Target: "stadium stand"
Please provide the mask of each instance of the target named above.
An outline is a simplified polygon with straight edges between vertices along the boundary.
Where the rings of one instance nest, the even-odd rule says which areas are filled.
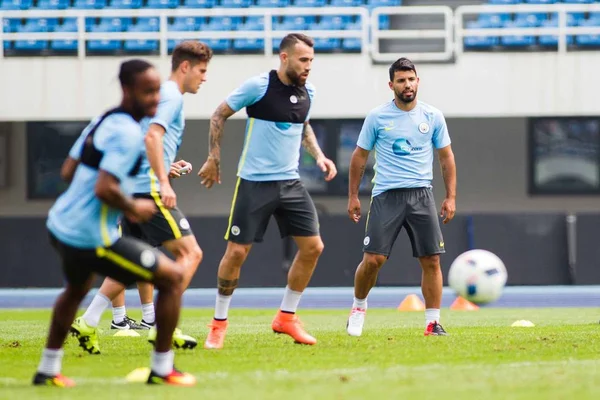
[[[243,15],[248,10],[282,10],[314,8],[329,11],[318,15],[306,15],[301,12],[290,14],[272,16],[271,25],[273,31],[279,33],[302,30],[315,31],[315,48],[317,52],[364,52],[363,44],[369,42],[360,33],[364,25],[370,24],[369,18],[362,22],[362,16],[331,13],[334,8],[346,9],[362,7],[372,12],[378,7],[428,5],[444,5],[454,8],[466,4],[485,4],[498,7],[519,5],[547,6],[553,4],[600,5],[600,0],[490,0],[486,1],[452,0],[441,1],[419,0],[0,0],[0,14],[4,33],[55,33],[72,34],[61,39],[38,36],[24,40],[3,40],[4,54],[8,56],[57,55],[73,55],[78,53],[77,20],[71,13],[65,18],[41,17],[10,18],[10,11],[64,11],[81,10],[90,13],[100,10],[111,10],[117,12],[109,17],[89,17],[85,19],[86,32],[98,35],[117,32],[123,34],[107,40],[100,37],[85,39],[85,52],[90,55],[159,54],[161,41],[156,38],[161,26],[158,14],[164,11],[170,11],[165,30],[172,34],[165,43],[169,53],[180,40],[186,39],[184,32],[206,33],[204,40],[218,53],[232,54],[261,53],[265,51],[265,40],[272,40],[272,52],[277,50],[280,38],[266,39],[262,33],[265,29],[264,15]],[[453,28],[448,19],[443,20],[434,14],[414,15],[383,13],[377,21],[377,36],[370,42],[377,41],[377,48],[386,47],[388,53],[447,52],[450,47],[442,30]],[[530,51],[556,49],[559,43],[558,36],[540,33],[507,35],[465,36],[462,40],[464,51]],[[558,14],[554,12],[503,12],[480,13],[464,20],[464,30],[539,28],[555,28],[559,26]],[[567,27],[600,28],[600,10],[593,12],[572,12],[567,15]],[[568,35],[566,41],[569,49],[600,49],[600,31],[593,34],[587,33]],[[393,36],[395,32],[425,30],[437,28],[439,35],[421,38]],[[237,15],[209,15],[209,10],[237,10]],[[185,16],[186,11],[192,12],[205,9],[203,16]],[[232,37],[231,32],[252,32],[242,37]],[[138,10],[143,16],[124,16]],[[372,26],[368,37],[373,38]],[[147,13],[156,10],[155,16]],[[119,10],[123,10],[123,16],[119,16]],[[9,17],[2,17],[8,11]],[[345,33],[356,32],[354,36]]]

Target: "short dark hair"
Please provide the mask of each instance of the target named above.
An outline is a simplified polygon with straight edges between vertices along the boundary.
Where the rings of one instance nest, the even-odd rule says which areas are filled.
[[[298,33],[290,33],[283,38],[279,46],[279,51],[280,53],[293,47],[297,43],[301,42],[312,48],[314,45],[314,40],[310,37],[304,34]]]
[[[132,87],[135,82],[135,79],[137,75],[142,73],[153,67],[153,65],[146,61],[141,59],[133,59],[124,62],[121,64],[119,74],[119,80],[122,86]]]
[[[193,64],[200,62],[209,62],[213,55],[212,49],[206,44],[200,41],[192,40],[187,40],[179,43],[174,49],[172,55],[172,71],[176,71],[183,61],[188,61]]]
[[[400,71],[414,71],[416,76],[417,72],[413,62],[406,58],[402,57],[397,60],[390,66],[389,70],[389,74],[390,82],[393,82],[394,78],[395,72]]]

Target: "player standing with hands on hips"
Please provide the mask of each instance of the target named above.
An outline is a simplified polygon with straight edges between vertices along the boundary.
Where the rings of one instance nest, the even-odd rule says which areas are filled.
[[[439,322],[443,282],[439,255],[445,251],[431,185],[434,148],[438,149],[438,155],[446,190],[446,196],[441,207],[441,215],[445,224],[454,218],[456,191],[456,167],[444,116],[439,110],[417,99],[419,81],[414,64],[406,58],[399,58],[389,69],[389,87],[394,93],[394,99],[372,110],[366,117],[350,165],[348,215],[356,223],[361,219],[361,205],[358,197],[359,187],[370,151],[375,150],[377,160],[370,208],[367,218],[363,246],[364,256],[356,271],[353,306],[347,323],[347,333],[352,336],[361,336],[367,308],[367,295],[375,284],[379,270],[389,257],[394,243],[401,229],[405,228],[411,241],[413,256],[417,258],[422,268],[422,292],[426,303],[425,318],[425,336],[447,334]]]

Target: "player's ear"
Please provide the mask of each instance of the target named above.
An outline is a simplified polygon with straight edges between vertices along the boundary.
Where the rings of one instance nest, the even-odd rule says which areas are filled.
[[[287,53],[284,51],[282,52],[280,52],[279,57],[280,57],[280,61],[285,64],[286,63],[287,63],[289,57]]]
[[[180,68],[183,73],[187,73],[188,72],[190,68],[190,64],[189,60],[184,60],[181,64]]]
[[[393,82],[389,81],[388,84],[389,88],[393,91]]]

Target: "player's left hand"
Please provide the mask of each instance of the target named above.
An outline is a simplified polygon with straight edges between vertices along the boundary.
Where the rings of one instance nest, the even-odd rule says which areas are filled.
[[[456,199],[450,198],[446,198],[443,202],[441,208],[440,217],[444,217],[443,223],[445,224],[452,220],[454,217],[456,209],[455,200]]]
[[[331,181],[337,174],[337,169],[335,165],[332,160],[325,158],[323,158],[316,161],[316,164],[322,171],[326,173],[325,178],[326,181]]]
[[[180,160],[171,164],[169,175],[170,178],[178,178],[182,176],[182,175],[189,174],[192,170],[192,164],[184,160]],[[186,170],[184,171],[182,173],[182,170]]]

